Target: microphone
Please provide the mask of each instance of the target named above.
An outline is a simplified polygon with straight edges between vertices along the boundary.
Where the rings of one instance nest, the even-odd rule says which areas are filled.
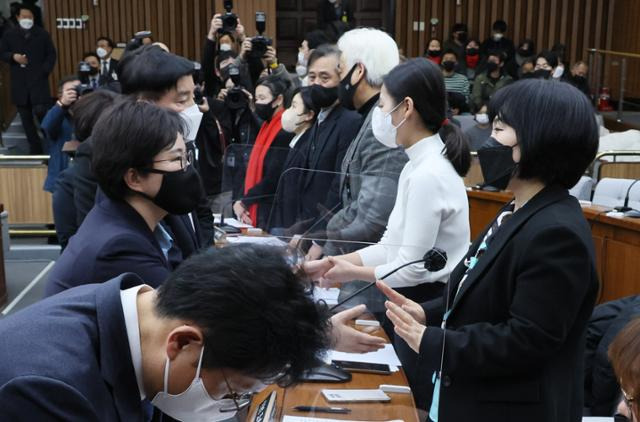
[[[225,225],[224,220],[224,210],[240,199],[233,199],[227,202],[221,209],[221,213],[220,222],[218,226],[221,230],[228,234],[237,234],[242,232],[238,228],[230,225]],[[251,200],[256,199],[262,199],[276,196],[273,194],[266,194],[264,195],[259,195],[244,197],[241,199],[247,199]]]
[[[422,259],[417,260],[406,263],[394,269],[383,276],[379,280],[383,280],[390,276],[401,269],[414,264],[424,262],[425,269],[430,272],[436,272],[442,270],[445,266],[447,262],[447,255],[445,251],[434,246],[432,249],[426,252]],[[359,294],[375,285],[375,282],[372,282],[367,285],[357,290],[329,309],[331,312]]]
[[[624,204],[623,206],[619,206],[614,208],[616,211],[623,212],[631,211],[633,209],[632,208],[628,206],[629,198],[631,189],[640,179],[635,179],[630,185],[627,190],[625,197]]]

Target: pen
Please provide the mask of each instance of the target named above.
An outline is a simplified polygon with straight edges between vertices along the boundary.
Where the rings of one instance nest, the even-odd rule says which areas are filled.
[[[350,413],[351,409],[347,408],[333,407],[329,407],[307,406],[295,406],[294,409],[301,412],[321,412],[325,413],[344,414]]]

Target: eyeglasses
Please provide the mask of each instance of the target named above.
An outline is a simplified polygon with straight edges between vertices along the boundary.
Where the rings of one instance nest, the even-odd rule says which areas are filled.
[[[631,409],[632,406],[635,401],[635,398],[631,396],[630,396],[622,389],[621,389],[623,397],[623,399],[628,408]]]
[[[239,394],[233,390],[224,373],[224,371],[222,371],[223,378],[227,386],[229,393],[222,398],[226,399],[230,399],[234,402],[234,407],[230,408],[221,408],[220,411],[223,412],[238,412],[249,405],[251,401],[251,393],[243,394]]]
[[[171,163],[180,162],[181,170],[185,171],[189,166],[193,164],[194,160],[194,155],[192,150],[189,150],[179,156],[170,159],[156,160],[152,162],[154,163],[167,162]],[[147,169],[147,171],[154,172],[153,169]],[[158,171],[163,173],[165,171]]]

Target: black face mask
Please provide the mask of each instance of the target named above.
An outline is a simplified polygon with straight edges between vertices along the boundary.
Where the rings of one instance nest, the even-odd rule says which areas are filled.
[[[266,104],[255,104],[255,112],[257,116],[261,119],[265,121],[270,121],[273,116],[275,110],[273,106],[272,107],[273,101]]]
[[[495,138],[491,137],[477,150],[478,157],[485,182],[484,184],[503,190],[507,187],[512,175],[516,172],[517,164],[513,161],[512,154],[512,147],[500,144]]]
[[[474,56],[478,54],[479,53],[479,49],[475,48],[470,48],[466,50],[467,57],[468,56]]]
[[[533,72],[528,72],[526,73],[522,73],[520,79],[526,79],[535,78],[535,76]]]
[[[355,110],[356,108],[353,102],[354,95],[356,90],[362,79],[355,84],[355,85],[351,83],[351,77],[357,66],[357,62],[351,69],[347,75],[341,80],[339,86],[338,95],[341,105],[346,108],[350,110]]]
[[[99,72],[99,68],[90,66],[92,67],[90,67],[89,75],[94,76],[98,74]]]
[[[488,61],[486,66],[487,72],[487,73],[491,73],[497,70],[498,70],[499,66],[498,64],[492,61]]]
[[[551,70],[539,69],[533,72],[534,78],[547,79],[549,79],[551,76]]]
[[[440,56],[441,52],[441,50],[439,49],[435,50],[429,50],[428,49],[427,54],[432,57],[436,57]]]
[[[445,71],[449,72],[453,71],[456,65],[456,62],[452,61],[445,61],[441,63],[442,66]]]
[[[528,57],[532,55],[532,54],[531,50],[527,49],[524,49],[522,48],[518,50],[518,54],[523,57]]]
[[[338,92],[339,90],[337,86],[329,88],[316,84],[310,86],[310,95],[312,103],[314,109],[319,110],[323,108],[329,107],[335,103],[338,98]]]
[[[205,194],[201,179],[193,164],[189,166],[184,170],[173,171],[171,172],[155,169],[145,169],[145,171],[163,175],[162,185],[156,196],[152,198],[145,194],[137,192],[142,196],[150,200],[161,208],[171,214],[178,215],[186,214],[194,210],[201,199]]]
[[[587,83],[587,78],[583,76],[579,76],[575,75],[574,77],[572,74],[571,78],[576,85],[586,85]]]

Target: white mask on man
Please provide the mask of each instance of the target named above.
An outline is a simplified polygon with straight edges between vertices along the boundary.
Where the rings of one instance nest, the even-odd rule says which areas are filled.
[[[153,405],[169,416],[180,421],[199,422],[203,422],[222,421],[230,418],[237,412],[233,399],[224,399],[216,400],[208,393],[200,376],[204,346],[202,348],[195,376],[189,387],[184,392],[174,395],[168,393],[168,383],[169,377],[170,361],[168,356],[165,363],[164,376],[163,391],[157,393],[152,401]]]
[[[96,50],[96,52],[100,59],[104,59],[107,55],[108,54],[107,50],[101,47],[98,47]]]
[[[19,22],[19,24],[23,29],[28,30],[32,28],[34,23],[33,19],[20,19]]]
[[[184,136],[185,141],[194,141],[196,137],[198,131],[202,120],[203,114],[200,110],[197,104],[194,104],[183,111],[179,113],[187,125],[186,130]]]
[[[489,122],[489,118],[488,114],[484,113],[479,113],[475,115],[475,119],[479,124],[484,125],[488,124]]]

